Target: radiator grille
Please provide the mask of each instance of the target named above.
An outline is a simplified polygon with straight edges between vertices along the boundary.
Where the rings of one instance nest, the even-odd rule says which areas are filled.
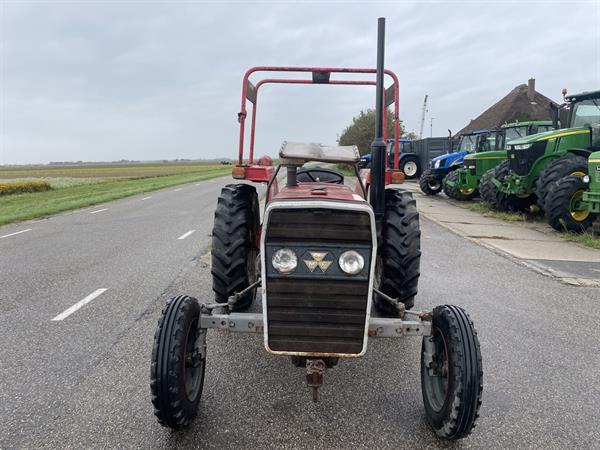
[[[266,276],[266,300],[268,327],[268,346],[273,351],[293,353],[358,354],[362,351],[367,310],[369,282],[368,276],[360,278],[333,279],[316,269],[312,278],[290,276],[282,277]],[[274,242],[292,248],[303,245],[307,242],[324,244],[330,248],[334,246],[347,247],[352,244],[367,245],[371,248],[372,241],[370,217],[366,212],[309,208],[305,209],[276,209],[271,212],[267,226],[265,240],[267,244]],[[364,271],[370,270],[370,256],[366,262]]]

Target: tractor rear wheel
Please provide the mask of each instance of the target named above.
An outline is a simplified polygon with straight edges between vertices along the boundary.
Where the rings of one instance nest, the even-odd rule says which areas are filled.
[[[213,289],[217,302],[226,303],[229,297],[246,288],[257,280],[257,258],[258,252],[257,243],[260,215],[259,211],[258,196],[254,187],[246,184],[230,184],[223,188],[218,199],[212,235],[212,263],[211,272],[213,280]],[[256,289],[252,289],[239,299],[234,308],[241,309],[249,306],[255,297]]]
[[[581,201],[583,192],[587,190],[587,185],[583,181],[581,177],[573,176],[569,176],[560,179],[552,187],[546,197],[546,214],[548,222],[555,230],[562,231],[576,232],[580,233],[591,227],[595,217],[589,210],[577,208],[577,204]]]
[[[414,299],[417,293],[418,281],[420,274],[420,237],[419,216],[412,193],[400,190],[385,189],[386,203],[385,221],[383,229],[383,241],[378,251],[376,267],[375,287],[390,297],[398,300],[403,303],[406,309],[414,307]],[[376,307],[385,315],[394,316],[398,315],[398,310],[386,300],[375,294],[374,298]]]
[[[541,172],[536,184],[537,203],[541,210],[547,212],[547,197],[554,184],[560,179],[567,176],[577,176],[582,177],[588,173],[588,163],[586,158],[572,154],[568,155],[552,162],[545,167]]]
[[[419,177],[421,171],[419,159],[413,156],[407,156],[401,160],[400,165],[400,169],[405,175],[407,179],[413,179]]]
[[[203,388],[205,369],[205,356],[197,346],[200,331],[198,325],[200,318],[200,307],[196,299],[186,296],[178,296],[170,300],[164,308],[155,333],[151,367],[151,387],[152,401],[159,424],[176,430],[188,427],[196,416]]]
[[[466,437],[474,427],[480,409],[483,386],[482,382],[483,376],[482,361],[477,333],[469,316],[462,308],[450,305],[434,307],[432,321],[432,335],[424,337],[421,355],[421,382],[424,405],[427,418],[437,435],[443,439],[454,440]]]
[[[419,184],[422,191],[424,193],[427,195],[437,195],[442,189],[442,178],[438,175],[432,174],[430,168],[424,171],[419,180]]]

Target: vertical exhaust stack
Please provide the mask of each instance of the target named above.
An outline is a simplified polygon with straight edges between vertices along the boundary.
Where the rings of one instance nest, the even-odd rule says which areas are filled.
[[[385,18],[381,17],[378,21],[377,52],[376,93],[376,113],[375,138],[371,145],[371,153],[372,157],[371,166],[371,179],[370,196],[369,201],[373,209],[378,222],[382,219],[385,213],[385,178],[386,144],[383,138],[383,116],[385,109],[383,102],[384,90],[383,82],[384,76],[384,58],[385,36]]]

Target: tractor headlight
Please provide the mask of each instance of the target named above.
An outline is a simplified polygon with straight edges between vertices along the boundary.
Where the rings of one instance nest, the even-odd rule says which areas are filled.
[[[590,182],[590,177],[588,175],[584,175],[582,178],[582,181],[587,184],[588,183]]]
[[[436,162],[435,160],[434,167],[435,169],[436,167],[436,169],[440,167],[441,161],[442,160],[437,160]]]
[[[516,150],[524,150],[528,149],[533,145],[531,144],[524,144],[520,145],[515,145],[512,147]]]
[[[273,255],[272,260],[272,264],[275,269],[279,272],[284,274],[289,273],[293,271],[297,268],[298,263],[298,259],[296,253],[292,249],[288,248],[283,248],[276,251]]]
[[[342,271],[350,275],[355,275],[359,273],[363,270],[364,266],[364,257],[357,252],[353,250],[349,250],[341,254],[338,262],[340,267]]]

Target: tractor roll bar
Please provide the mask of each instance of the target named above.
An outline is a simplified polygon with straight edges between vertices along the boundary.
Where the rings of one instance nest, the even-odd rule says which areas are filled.
[[[257,66],[248,70],[245,74],[243,80],[241,104],[241,109],[238,115],[240,127],[238,165],[243,165],[245,124],[247,114],[246,101],[252,103],[251,131],[249,155],[249,163],[254,164],[254,151],[256,115],[259,88],[266,84],[318,84],[341,85],[367,85],[376,86],[375,80],[331,80],[331,73],[345,73],[376,74],[376,69],[362,68],[336,68]],[[393,84],[383,93],[385,108],[394,103],[394,121],[395,139],[394,168],[398,170],[399,140],[399,82],[395,73],[390,70],[386,69],[385,74],[392,78]],[[248,79],[254,72],[288,72],[305,73],[309,72],[313,75],[311,79],[277,78],[270,78],[262,79],[255,85]],[[387,139],[386,113],[383,117],[384,139]]]

